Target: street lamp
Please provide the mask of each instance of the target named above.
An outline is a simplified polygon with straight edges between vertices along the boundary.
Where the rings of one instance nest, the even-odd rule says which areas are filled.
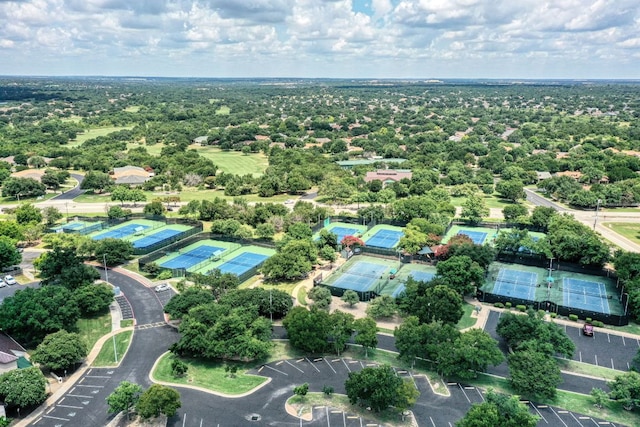
[[[600,205],[602,201],[603,200],[599,199],[598,198],[597,203],[594,222],[593,228],[595,231],[596,227],[598,218],[598,214],[600,206]]]
[[[106,254],[103,254],[103,263],[105,274],[105,280],[107,284],[109,284],[108,275],[107,267],[106,262]]]

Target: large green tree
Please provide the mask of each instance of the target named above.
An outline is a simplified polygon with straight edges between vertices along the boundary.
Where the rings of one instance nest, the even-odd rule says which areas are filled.
[[[18,199],[22,197],[36,197],[43,196],[46,192],[46,186],[33,178],[15,178],[11,177],[4,181],[2,187],[2,193],[3,197],[10,197]]]
[[[39,270],[43,285],[60,285],[72,290],[84,285],[91,283],[100,277],[96,269],[83,263],[83,258],[77,255],[75,248],[69,247],[55,247],[52,251],[44,253],[37,259],[35,265]]]
[[[485,402],[473,404],[463,419],[456,423],[456,427],[492,427],[496,426],[505,427],[535,427],[539,419],[539,417],[530,413],[526,405],[520,402],[518,396],[510,396],[497,393],[490,388],[485,396]]]
[[[513,353],[508,356],[508,360],[510,376],[509,381],[513,389],[518,393],[526,397],[534,399],[551,399],[555,398],[558,386],[562,381],[560,369],[555,359],[549,355],[545,353],[533,350],[521,350]]]
[[[490,211],[481,195],[473,194],[468,197],[463,204],[462,208],[461,217],[466,220],[470,223],[475,224],[480,222],[482,218],[488,216]]]
[[[170,315],[172,319],[180,319],[189,312],[190,309],[199,305],[210,303],[216,301],[211,291],[198,287],[191,287],[178,294],[174,295],[164,307],[164,311]]]
[[[124,411],[128,419],[130,414],[130,410],[136,405],[144,389],[140,385],[126,381],[122,381],[106,399],[108,406],[108,411],[111,413],[118,413]]]
[[[47,396],[46,389],[46,379],[40,369],[36,367],[30,367],[22,369],[15,369],[0,375],[0,396],[7,406],[22,408],[35,407],[45,401]]]
[[[172,388],[159,384],[153,384],[150,388],[144,391],[140,396],[136,404],[136,411],[143,419],[156,418],[162,414],[170,418],[176,414],[177,410],[182,406],[179,392]]]
[[[443,283],[455,290],[461,295],[465,295],[474,291],[475,287],[481,283],[484,277],[484,269],[476,262],[469,257],[465,255],[463,256],[454,256],[445,261],[439,262],[436,267],[437,271],[437,277],[441,279]]]
[[[294,307],[289,312],[283,321],[283,325],[287,331],[290,344],[294,347],[309,353],[318,353],[324,351],[327,346],[327,340],[330,330],[330,315],[325,311],[312,307],[310,311],[303,307]]]
[[[619,401],[626,410],[632,410],[640,407],[640,374],[634,371],[630,371],[621,375],[617,375],[614,379],[614,381],[608,383],[610,390],[609,397],[614,400]]]
[[[78,287],[73,293],[73,297],[78,306],[82,316],[91,317],[107,312],[109,306],[114,299],[114,292],[112,287],[105,283],[101,283],[95,284],[91,283]]]
[[[354,320],[353,327],[356,334],[354,340],[356,345],[361,345],[365,351],[365,357],[368,357],[368,349],[375,349],[378,343],[377,334],[378,330],[376,321],[369,317],[365,317]]]
[[[0,269],[14,265],[19,264],[22,258],[22,257],[16,246],[16,241],[9,237],[0,234]]]
[[[402,379],[396,375],[395,371],[388,365],[383,365],[379,367],[367,367],[358,372],[350,372],[345,384],[346,393],[352,405],[358,404],[362,406],[369,407],[375,412],[379,412],[391,406],[407,407],[410,403],[402,400],[407,398],[406,394],[400,391],[404,388]]]
[[[40,343],[46,335],[64,329],[68,331],[76,331],[76,323],[80,316],[80,312],[71,292],[67,288],[60,286],[46,286],[39,289],[29,288],[17,291],[14,296],[5,298],[0,307],[0,323],[5,331],[26,347],[33,347]]]
[[[134,248],[131,242],[115,238],[105,238],[94,243],[93,253],[96,259],[101,263],[106,261],[107,266],[113,266],[121,264],[129,260],[132,256],[134,252]]]
[[[60,373],[64,370],[69,370],[86,357],[88,352],[87,345],[82,337],[76,333],[71,333],[61,329],[60,331],[47,335],[31,355],[31,360],[52,370]]]
[[[38,224],[42,222],[43,216],[41,211],[33,205],[29,203],[25,203],[16,208],[15,212],[16,220],[18,224],[25,225],[25,224],[34,223]]]
[[[421,282],[413,280],[409,280],[406,285],[405,293],[399,300],[402,309],[406,314],[417,316],[421,323],[429,323],[433,321],[440,321],[447,323],[456,324],[462,317],[464,313],[462,296],[454,289],[445,284],[442,280],[437,279],[430,282]]]
[[[89,171],[85,176],[81,184],[81,188],[87,190],[92,190],[96,191],[100,193],[106,189],[111,188],[114,184],[114,182],[109,175],[103,172],[97,171]]]
[[[457,339],[451,343],[443,345],[438,356],[438,363],[437,368],[440,373],[447,377],[455,377],[466,380],[476,378],[478,372],[484,372],[489,365],[499,365],[504,360],[504,356],[498,347],[497,343],[489,334],[482,330],[474,328],[459,335]]]

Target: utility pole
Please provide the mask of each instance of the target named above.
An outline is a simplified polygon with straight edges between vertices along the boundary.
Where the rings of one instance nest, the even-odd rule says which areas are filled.
[[[593,227],[594,231],[596,228],[598,217],[599,208],[602,201],[603,200],[599,199],[597,201],[597,207],[596,207],[594,223]]]
[[[103,254],[103,263],[105,274],[105,280],[108,285],[109,283],[108,276],[108,272],[106,262],[106,254]]]

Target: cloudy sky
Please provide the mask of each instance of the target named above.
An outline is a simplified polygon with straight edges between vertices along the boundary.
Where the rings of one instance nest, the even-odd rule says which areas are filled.
[[[640,0],[199,0],[0,0],[0,75],[99,75],[128,76],[430,78],[640,78]]]

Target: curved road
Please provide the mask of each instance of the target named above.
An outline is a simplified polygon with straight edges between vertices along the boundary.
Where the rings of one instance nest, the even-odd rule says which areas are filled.
[[[71,173],[70,176],[77,180],[78,183],[77,186],[68,191],[61,194],[50,199],[51,200],[72,200],[85,192],[85,190],[80,189],[81,184],[84,179],[83,175]]]

